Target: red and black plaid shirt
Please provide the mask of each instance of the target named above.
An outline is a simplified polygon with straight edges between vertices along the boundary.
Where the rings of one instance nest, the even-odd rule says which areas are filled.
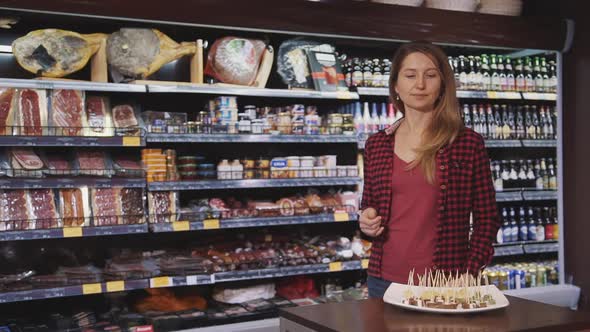
[[[477,273],[491,261],[494,252],[492,244],[501,223],[498,213],[489,160],[482,136],[470,129],[465,128],[453,142],[439,150],[436,159],[436,175],[440,189],[438,208],[437,242],[433,260],[435,269],[441,270]],[[373,207],[382,218],[382,223],[386,228],[380,236],[372,239],[373,244],[368,273],[373,276],[381,278],[381,263],[383,256],[383,245],[389,219],[392,198],[393,154],[394,134],[389,130],[380,132],[370,137],[366,143],[364,155],[364,185],[361,209]],[[473,214],[473,232],[470,237],[470,214]],[[388,253],[388,257],[395,257],[397,253]]]

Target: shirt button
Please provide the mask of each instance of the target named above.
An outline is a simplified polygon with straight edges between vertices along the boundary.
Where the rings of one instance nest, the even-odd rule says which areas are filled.
[[[439,209],[440,211],[444,211],[445,209],[445,207],[444,206],[440,206]]]
[[[444,184],[440,186],[440,189],[445,190],[446,188],[446,184],[445,186]]]
[[[444,164],[443,166],[442,164],[440,167],[440,170],[444,170],[445,168]]]
[[[437,265],[433,265],[432,267],[433,269],[437,269],[438,268]]]

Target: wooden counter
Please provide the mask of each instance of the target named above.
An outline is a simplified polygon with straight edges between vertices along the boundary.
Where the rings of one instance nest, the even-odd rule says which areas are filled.
[[[510,302],[510,306],[506,308],[477,314],[453,315],[444,315],[424,313],[405,310],[386,303],[379,299],[373,299],[284,309],[280,310],[281,322],[281,332],[358,332],[363,331],[370,332],[397,331],[428,332],[443,331],[448,332],[459,331],[463,332],[484,331],[590,331],[590,313],[573,311],[569,309],[513,297],[507,297]]]

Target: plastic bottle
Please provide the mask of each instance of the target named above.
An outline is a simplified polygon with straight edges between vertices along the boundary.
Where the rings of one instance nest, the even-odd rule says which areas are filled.
[[[217,175],[218,179],[223,180],[227,180],[232,178],[232,168],[228,161],[224,159],[218,164],[217,169]]]
[[[361,104],[360,102],[356,102],[355,105],[355,112],[354,123],[357,135],[361,135],[365,133],[364,121],[362,113]]]
[[[236,159],[236,160],[233,161],[231,165],[231,178],[234,179],[242,179],[243,177],[243,166],[240,162],[240,161]]]

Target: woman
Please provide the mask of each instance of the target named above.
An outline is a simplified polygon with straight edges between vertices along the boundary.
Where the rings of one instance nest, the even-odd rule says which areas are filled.
[[[463,126],[456,94],[454,75],[441,48],[428,43],[414,42],[401,46],[394,57],[390,77],[390,95],[396,108],[405,116],[390,128],[372,136],[366,143],[364,165],[364,185],[360,226],[363,233],[372,238],[373,244],[368,273],[369,297],[382,297],[391,282],[406,283],[411,269],[421,274],[426,269],[478,274],[493,257],[492,243],[500,226],[489,162],[482,136]],[[473,231],[470,235],[470,216],[473,222]]]

